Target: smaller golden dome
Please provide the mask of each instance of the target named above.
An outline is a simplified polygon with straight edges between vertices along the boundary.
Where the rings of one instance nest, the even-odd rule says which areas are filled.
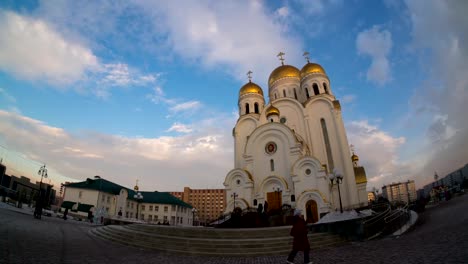
[[[309,62],[301,69],[300,74],[301,79],[305,77],[311,73],[317,73],[326,74],[325,71],[321,65],[315,63],[311,63]]]
[[[138,191],[139,189],[138,185],[135,185],[134,187],[134,191]]]
[[[355,179],[356,184],[367,183],[367,179],[366,174],[364,167],[354,167]]]
[[[353,154],[351,158],[353,162],[358,161],[359,161],[359,157],[353,153]]]
[[[279,109],[278,109],[272,105],[270,106],[266,109],[266,117],[269,117],[271,115],[278,115],[279,117],[280,113]]]
[[[300,72],[296,67],[289,65],[283,65],[278,67],[270,74],[270,75],[268,83],[270,87],[275,81],[287,77],[295,77],[299,78],[300,76]]]
[[[262,95],[263,97],[263,91],[260,86],[250,81],[248,83],[241,87],[240,91],[239,92],[239,96],[240,96],[251,93],[258,94]]]

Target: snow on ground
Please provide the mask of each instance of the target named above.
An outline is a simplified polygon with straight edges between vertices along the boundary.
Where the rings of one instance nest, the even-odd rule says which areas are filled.
[[[333,222],[337,222],[349,220],[354,219],[363,218],[371,215],[373,211],[371,210],[363,210],[359,212],[359,213],[354,210],[349,210],[351,211],[344,211],[343,213],[339,212],[331,212],[326,215],[319,220],[316,224],[328,223]]]

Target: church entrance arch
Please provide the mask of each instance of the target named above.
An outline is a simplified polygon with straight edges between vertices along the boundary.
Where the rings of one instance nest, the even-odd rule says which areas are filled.
[[[306,204],[306,222],[309,223],[314,223],[318,221],[319,220],[317,202],[314,200],[308,200]]]

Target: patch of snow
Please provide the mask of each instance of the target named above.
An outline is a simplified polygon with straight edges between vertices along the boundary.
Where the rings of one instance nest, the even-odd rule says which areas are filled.
[[[323,217],[317,222],[315,224],[329,223],[333,222],[337,222],[355,219],[363,218],[371,215],[373,211],[368,209],[367,210],[363,210],[359,212],[355,211],[356,210],[344,211],[343,213],[339,212],[331,212],[326,215]]]

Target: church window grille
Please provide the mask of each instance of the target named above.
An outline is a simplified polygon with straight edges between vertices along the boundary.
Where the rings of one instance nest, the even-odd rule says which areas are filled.
[[[317,84],[315,82],[313,85],[314,94],[317,95],[319,94],[319,89]]]
[[[253,205],[256,206],[257,206],[257,199],[254,199],[253,201]]]
[[[298,99],[296,91],[295,87],[293,91],[294,91],[294,96],[296,100]]]
[[[254,106],[254,111],[257,115],[259,112],[259,107],[258,103],[255,103]]]
[[[305,89],[307,99],[308,98],[310,97],[310,96],[307,86]]]
[[[250,112],[249,104],[247,102],[246,104],[246,114],[249,114]]]
[[[286,90],[283,90],[283,97],[286,97]]]
[[[295,195],[291,195],[291,202],[295,202]]]
[[[270,167],[271,171],[274,171],[275,170],[274,165],[274,161],[272,158],[270,161]]]
[[[328,91],[327,84],[325,83],[323,83],[324,90],[326,94],[330,93]]]
[[[322,131],[324,139],[327,157],[330,169],[333,170],[334,166],[334,164],[332,156],[331,147],[328,134],[326,123],[324,119],[323,118],[319,121],[321,122]]]

